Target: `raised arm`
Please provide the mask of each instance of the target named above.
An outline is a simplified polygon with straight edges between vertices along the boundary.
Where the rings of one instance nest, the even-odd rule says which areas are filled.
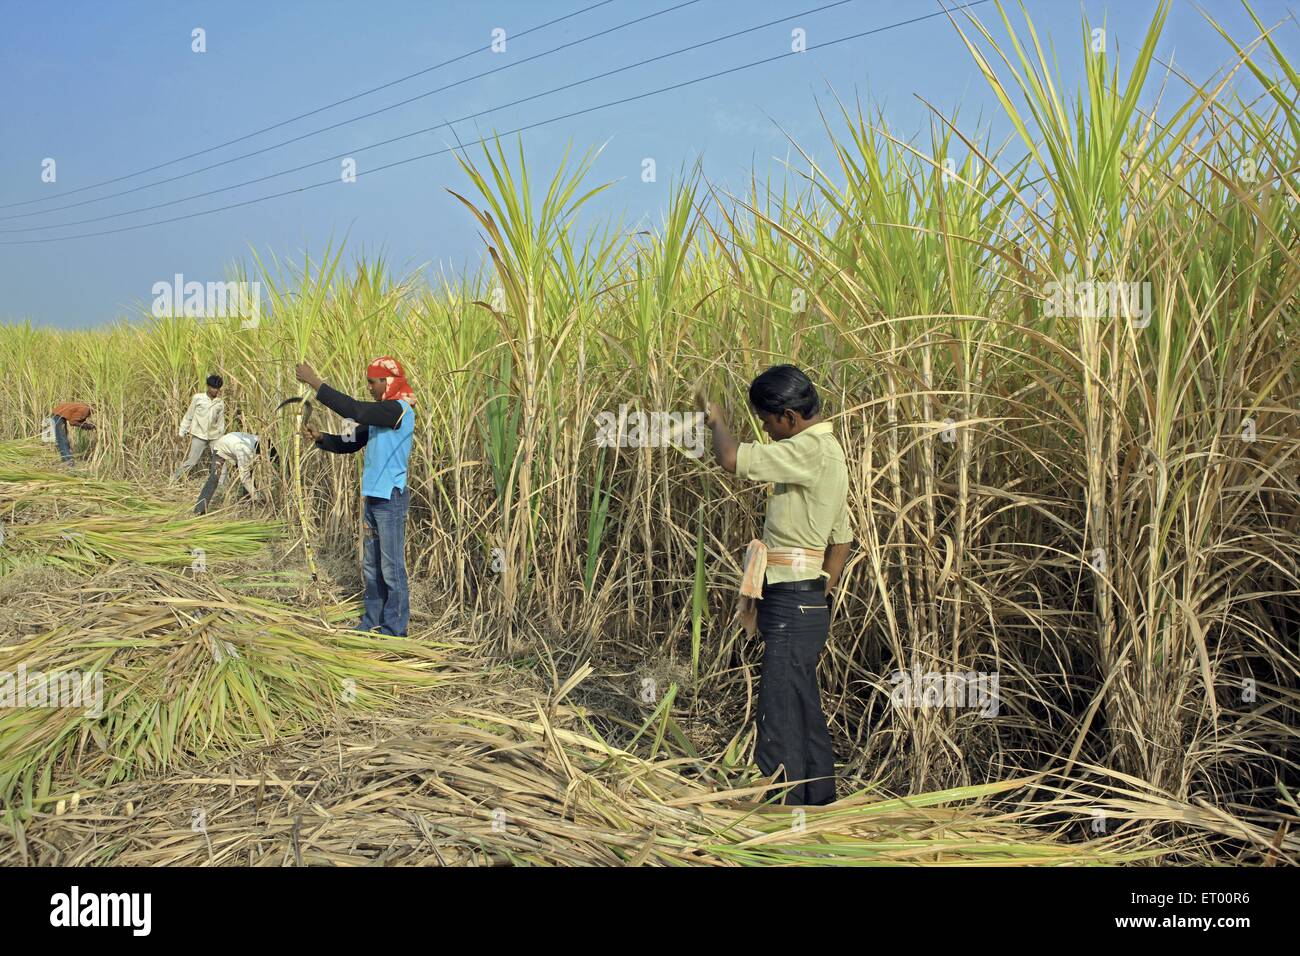
[[[398,400],[370,401],[359,401],[334,389],[322,380],[309,363],[299,363],[296,372],[297,379],[314,389],[319,402],[342,417],[358,424],[356,441],[346,441],[339,436],[318,432],[314,429],[306,428],[306,432],[321,449],[338,453],[353,453],[365,445],[368,440],[370,427],[396,428],[405,412],[405,407]]]
[[[337,390],[322,381],[317,388],[317,398],[320,403],[342,417],[363,425],[390,428],[396,428],[404,412],[403,406],[398,400],[372,401],[359,401]]]
[[[719,465],[725,470],[732,473],[736,472],[738,443],[730,431],[723,411],[716,403],[708,402],[705,419],[712,432],[714,456]]]

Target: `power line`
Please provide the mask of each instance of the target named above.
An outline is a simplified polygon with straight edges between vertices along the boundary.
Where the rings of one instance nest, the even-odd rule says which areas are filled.
[[[486,47],[479,47],[442,62],[288,119],[217,145],[202,149],[135,172],[45,197],[0,205],[0,209],[10,208],[37,203],[64,197],[136,177],[243,141],[374,93],[453,64],[491,48],[491,43]],[[541,30],[609,4],[615,0],[601,0],[589,6],[514,34],[515,39]]]
[[[511,135],[579,116],[643,99],[802,54],[794,50],[646,92],[581,109],[494,134],[496,138]],[[24,245],[66,241],[121,233],[195,218],[271,200],[325,186],[338,184],[341,180],[333,178],[326,180],[243,201],[166,219],[79,235],[38,239],[0,241],[0,245]],[[871,29],[807,47],[805,52],[811,52],[963,10],[968,10],[991,0],[971,0],[971,2],[925,15]],[[378,172],[452,152],[452,146],[389,163],[358,173],[358,177]],[[483,137],[467,145],[478,145],[494,137]]]
[[[164,185],[269,152],[308,138],[382,114],[436,94],[473,81],[553,54],[572,47],[700,2],[700,0],[686,0],[676,5],[617,25],[531,56],[462,79],[375,110],[370,111],[256,150],[233,157],[184,173],[103,196],[55,207],[7,216],[0,216],[0,221],[39,216],[101,202]],[[33,228],[55,228],[59,225],[72,225],[103,220],[91,219]],[[0,230],[0,232],[13,232],[26,230]],[[143,209],[159,208],[155,206]]]
[[[655,62],[761,30],[779,23],[812,15],[849,3],[854,0],[836,0],[830,3],[687,46],[677,50],[655,56],[589,77],[575,81],[483,110],[363,146],[348,150],[307,163],[228,186],[220,187],[171,200],[133,209],[80,220],[36,226],[0,229],[0,235],[7,235],[42,231],[111,220],[168,207],[193,200],[245,187],[343,158],[435,131],[439,129],[525,103],[546,96],[603,79]],[[21,216],[0,217],[0,221],[42,214],[38,213],[28,213]],[[149,187],[142,186],[116,195],[122,195]],[[73,205],[83,205],[100,201],[96,199]],[[115,198],[111,196],[100,199]]]

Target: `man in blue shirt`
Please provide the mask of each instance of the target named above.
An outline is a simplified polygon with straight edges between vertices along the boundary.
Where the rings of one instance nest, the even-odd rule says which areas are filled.
[[[414,394],[399,363],[391,357],[376,359],[367,369],[368,388],[374,401],[358,401],[324,383],[312,367],[304,362],[296,368],[297,379],[315,389],[318,402],[354,424],[355,435],[327,434],[307,426],[305,432],[318,448],[335,453],[352,454],[366,447],[362,481],[364,534],[363,575],[365,584],[364,613],[357,629],[405,637],[409,618],[409,590],[404,558],[405,526],[409,503],[407,468],[414,428]]]

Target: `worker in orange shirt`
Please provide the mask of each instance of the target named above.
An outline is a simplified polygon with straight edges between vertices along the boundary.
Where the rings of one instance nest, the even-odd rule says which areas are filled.
[[[67,429],[68,424],[83,429],[94,430],[96,425],[89,421],[94,409],[88,404],[77,402],[64,402],[52,408],[51,423],[55,441],[64,463],[72,464],[73,460]]]

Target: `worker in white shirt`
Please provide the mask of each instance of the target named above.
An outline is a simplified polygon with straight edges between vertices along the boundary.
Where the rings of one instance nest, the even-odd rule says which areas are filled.
[[[224,405],[221,395],[223,380],[221,376],[214,374],[206,378],[206,391],[194,394],[179,427],[180,438],[190,437],[191,441],[187,456],[172,477],[173,482],[188,474],[195,465],[199,464],[206,449],[210,452],[213,442],[223,434],[225,422]]]
[[[203,514],[216,490],[232,467],[237,470],[240,482],[251,500],[257,500],[252,471],[256,456],[262,452],[262,445],[257,435],[241,432],[232,432],[224,435],[214,441],[211,446],[213,458],[209,477],[202,490],[195,510],[196,514]],[[273,462],[277,456],[272,447],[267,454]]]

